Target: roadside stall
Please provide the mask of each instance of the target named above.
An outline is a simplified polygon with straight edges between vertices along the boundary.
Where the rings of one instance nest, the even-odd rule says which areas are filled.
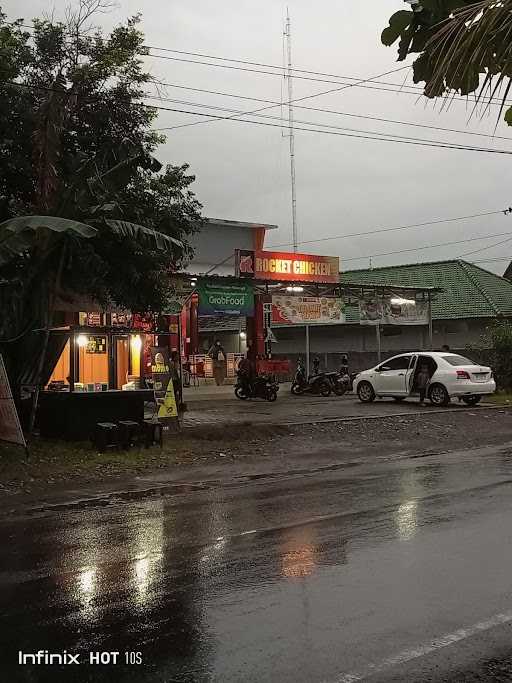
[[[179,349],[178,321],[174,316],[160,316],[123,313],[78,313],[77,324],[52,330],[53,347],[57,350],[55,366],[47,384],[39,399],[38,424],[42,436],[64,438],[70,440],[84,440],[90,438],[96,424],[100,422],[115,422],[119,420],[130,420],[140,423],[144,420],[144,404],[154,400],[152,381],[152,348],[165,347],[169,352]]]

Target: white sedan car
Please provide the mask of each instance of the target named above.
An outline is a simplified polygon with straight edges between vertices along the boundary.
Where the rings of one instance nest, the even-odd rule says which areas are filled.
[[[416,378],[421,368],[427,366],[430,378],[426,393],[432,404],[440,406],[446,406],[452,398],[459,398],[468,405],[476,405],[484,395],[494,394],[496,387],[491,368],[479,365],[460,355],[444,352],[413,352],[395,356],[371,369],[362,372],[354,379],[354,389],[361,401],[366,403],[381,397],[391,397],[400,401],[410,396],[419,395],[419,391],[416,385]]]

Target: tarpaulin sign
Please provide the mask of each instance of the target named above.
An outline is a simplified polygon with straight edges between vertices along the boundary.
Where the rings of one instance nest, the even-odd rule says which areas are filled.
[[[344,305],[342,298],[326,297],[292,296],[272,296],[272,324],[295,324],[299,325],[310,324],[333,324],[345,322]]]
[[[247,282],[231,283],[218,283],[205,280],[198,283],[197,290],[199,296],[198,315],[228,315],[249,316],[254,316],[254,292],[251,284]]]
[[[12,394],[7,374],[2,355],[0,355],[0,440],[3,441],[20,445],[26,449],[26,441],[20,423],[14,400]]]
[[[164,398],[161,401],[159,405],[158,416],[159,419],[165,419],[178,418],[178,411],[174,389],[173,380],[171,379],[168,383]]]
[[[411,299],[406,299],[400,296],[386,297],[379,295],[372,295],[359,300],[360,323],[366,325],[427,325],[429,322],[429,305],[427,301],[422,301]]]

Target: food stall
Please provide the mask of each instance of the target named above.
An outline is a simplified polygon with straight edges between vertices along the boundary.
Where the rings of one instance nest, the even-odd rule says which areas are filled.
[[[38,424],[41,435],[50,438],[64,438],[68,440],[85,440],[90,438],[97,422],[115,422],[119,420],[131,420],[141,423],[144,418],[144,404],[153,400],[151,368],[151,349],[157,346],[177,351],[179,341],[178,323],[174,316],[133,315],[128,313],[79,313],[77,324],[52,330],[52,336],[56,336],[58,347],[62,349],[44,391],[40,393],[38,416]]]

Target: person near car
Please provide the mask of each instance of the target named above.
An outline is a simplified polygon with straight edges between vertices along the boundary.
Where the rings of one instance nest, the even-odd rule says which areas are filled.
[[[213,373],[216,385],[218,386],[222,386],[226,377],[227,371],[227,358],[226,353],[221,344],[220,340],[216,340],[215,343],[210,350],[208,354],[213,359]]]
[[[450,352],[450,346],[446,344],[444,344],[441,350],[444,352]]]
[[[420,397],[420,405],[424,405],[427,389],[428,385],[430,381],[430,375],[428,366],[423,363],[416,378],[416,385],[419,391]]]
[[[316,356],[313,360],[313,375],[318,375],[320,372],[320,359],[317,357]]]

